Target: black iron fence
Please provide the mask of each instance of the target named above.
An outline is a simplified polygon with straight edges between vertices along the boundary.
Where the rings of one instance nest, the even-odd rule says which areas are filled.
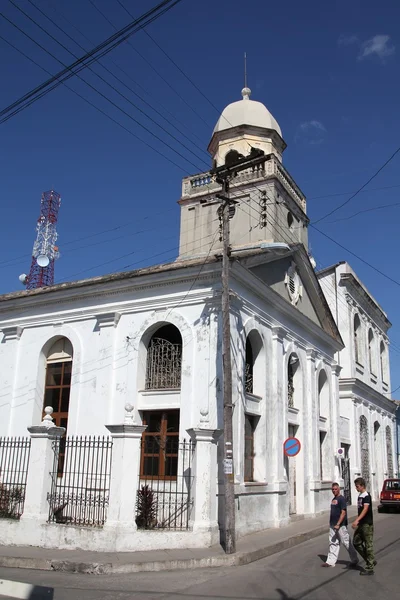
[[[63,438],[53,443],[54,455],[51,490],[48,496],[49,506],[49,522],[93,527],[104,526],[109,500],[112,448],[112,438],[104,437],[81,436]]]
[[[141,442],[141,456],[139,482],[136,504],[136,523],[138,528],[149,529],[174,529],[181,530],[188,529],[193,503],[193,483],[194,479],[192,463],[193,459],[194,445],[191,441],[181,440],[172,435],[166,435],[164,438],[157,434],[146,433]]]
[[[27,438],[20,437],[16,438],[9,437],[5,438],[3,436],[0,440],[0,518],[4,518],[19,519],[23,513],[31,441]]]

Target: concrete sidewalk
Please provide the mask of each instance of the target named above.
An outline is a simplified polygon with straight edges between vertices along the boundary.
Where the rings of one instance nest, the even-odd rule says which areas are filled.
[[[74,550],[45,549],[36,547],[0,546],[0,567],[33,569],[95,574],[110,574],[202,568],[243,565],[256,561],[294,546],[323,534],[328,538],[328,524],[329,516],[328,512],[318,517],[296,520],[286,527],[277,529],[270,529],[240,538],[237,542],[237,552],[233,555],[226,555],[220,545],[202,549],[184,549],[111,553]],[[356,507],[349,507],[349,522],[355,519]],[[320,548],[325,551],[327,543]]]

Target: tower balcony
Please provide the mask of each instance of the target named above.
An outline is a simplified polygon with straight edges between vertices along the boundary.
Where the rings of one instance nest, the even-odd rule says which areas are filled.
[[[305,196],[289,173],[274,155],[270,155],[269,159],[262,165],[239,172],[232,181],[232,187],[237,187],[252,182],[256,185],[257,181],[263,182],[275,178],[280,182],[283,187],[299,206],[303,212],[306,212],[306,200]],[[184,178],[182,181],[182,200],[194,199],[200,196],[212,195],[221,190],[221,186],[215,181],[215,177],[208,171]]]

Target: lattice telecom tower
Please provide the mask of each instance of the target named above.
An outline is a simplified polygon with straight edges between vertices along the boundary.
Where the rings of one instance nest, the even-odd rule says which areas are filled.
[[[56,192],[52,190],[42,193],[40,216],[37,223],[37,236],[33,246],[31,267],[28,275],[22,274],[19,278],[22,283],[26,285],[27,289],[33,289],[53,285],[54,281],[54,261],[59,258],[58,248],[56,245],[57,236],[56,227],[59,209],[61,204],[61,196]]]

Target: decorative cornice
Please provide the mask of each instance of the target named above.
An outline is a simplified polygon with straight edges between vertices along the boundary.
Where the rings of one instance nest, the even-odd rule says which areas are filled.
[[[15,340],[19,340],[23,332],[24,327],[16,326],[10,326],[12,327],[8,327],[2,328],[3,338],[2,342],[4,343],[8,341]]]

